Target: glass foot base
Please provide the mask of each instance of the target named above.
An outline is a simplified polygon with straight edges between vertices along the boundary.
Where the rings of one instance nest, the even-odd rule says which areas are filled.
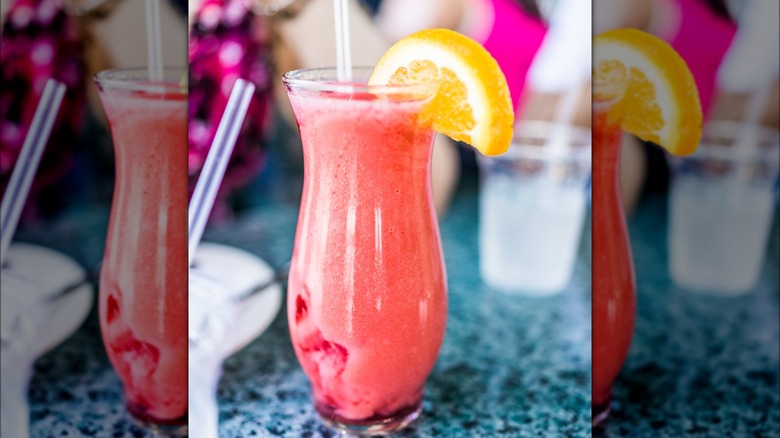
[[[390,416],[377,416],[363,420],[356,420],[346,419],[339,416],[328,406],[324,406],[316,405],[315,408],[320,417],[328,426],[347,434],[367,436],[378,435],[386,435],[404,428],[418,418],[422,410],[422,399],[418,403],[403,408],[399,410],[394,414]]]
[[[596,404],[592,404],[592,425],[593,427],[597,426],[607,419],[611,411],[611,399],[609,399],[604,403],[598,405]]]
[[[128,404],[127,409],[135,424],[144,429],[151,432],[155,436],[185,437],[188,436],[188,423],[186,415],[182,418],[171,420],[161,420],[148,416],[141,408],[140,410]]]

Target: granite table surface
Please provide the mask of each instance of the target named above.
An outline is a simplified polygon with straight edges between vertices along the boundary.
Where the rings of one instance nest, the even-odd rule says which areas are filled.
[[[758,285],[746,295],[732,298],[692,293],[674,286],[669,276],[666,238],[667,226],[667,199],[661,195],[644,200],[629,223],[629,228],[637,286],[637,316],[634,335],[628,357],[613,389],[613,411],[603,426],[594,430],[593,437],[688,437],[780,437],[780,292],[778,254],[780,241],[778,208],[775,209],[766,256]]]
[[[462,185],[449,212],[440,221],[443,247],[448,276],[449,310],[446,335],[436,367],[428,379],[422,416],[399,436],[411,437],[444,436],[590,436],[590,234],[586,228],[570,287],[559,296],[539,299],[514,296],[486,288],[479,279],[477,247],[477,189],[475,183]],[[82,327],[64,343],[38,360],[30,386],[31,432],[33,437],[88,436],[109,437],[146,436],[125,413],[120,383],[108,361],[101,342],[97,315],[94,309]],[[220,437],[276,436],[335,436],[318,419],[310,399],[308,380],[298,364],[290,342],[285,312],[281,310],[267,331],[226,361],[218,393],[220,412]],[[257,191],[235,217],[208,228],[203,240],[231,245],[254,253],[273,266],[282,266],[291,256],[301,188],[294,185]],[[103,237],[107,226],[107,207],[97,206],[64,213],[53,222],[24,228],[18,235],[19,240],[43,245],[66,253],[86,267],[95,266],[102,256]]]
[[[462,183],[450,211],[440,222],[449,286],[449,310],[447,332],[437,364],[428,380],[422,416],[399,437],[590,436],[590,231],[586,223],[571,284],[563,294],[547,298],[528,298],[495,291],[482,284],[478,275],[477,184]],[[672,287],[666,269],[665,241],[666,226],[665,199],[651,199],[643,203],[630,223],[638,286],[638,313],[635,337],[626,365],[616,384],[614,412],[604,427],[595,430],[593,436],[778,436],[780,324],[778,320],[778,221],[775,215],[772,238],[759,287],[744,298],[714,299],[685,293]],[[38,360],[30,386],[31,430],[33,437],[86,436],[132,437],[148,435],[133,424],[123,407],[121,386],[103,350],[95,309],[80,329],[64,343]],[[282,310],[266,332],[226,361],[219,389],[220,436],[331,436],[336,435],[318,421],[309,397],[309,384],[295,357],[289,340],[286,318]],[[209,228],[203,239],[232,245],[253,252],[273,266],[282,266],[291,256],[300,187],[292,187],[272,187],[248,198],[237,216]],[[26,227],[18,233],[18,240],[44,245],[68,254],[87,268],[99,263],[107,221],[107,205],[67,211],[51,222]]]

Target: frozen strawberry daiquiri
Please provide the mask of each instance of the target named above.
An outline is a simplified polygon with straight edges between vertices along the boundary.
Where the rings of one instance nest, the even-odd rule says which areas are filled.
[[[305,164],[305,178],[288,291],[288,316],[292,342],[302,367],[312,382],[314,403],[319,414],[332,426],[355,432],[381,432],[400,428],[419,415],[425,381],[434,366],[444,335],[447,309],[446,282],[437,221],[432,201],[430,175],[433,131],[419,124],[425,104],[430,104],[435,86],[375,86],[335,84],[335,70],[291,71],[284,79],[302,138]],[[371,70],[357,70],[364,82]]]
[[[444,336],[447,308],[446,279],[431,185],[431,165],[434,130],[469,144],[487,156],[505,153],[511,141],[514,118],[507,83],[495,59],[478,43],[449,29],[426,29],[401,39],[386,52],[373,69],[356,69],[353,80],[339,81],[334,68],[287,72],[284,81],[300,132],[304,155],[304,185],[288,287],[288,318],[293,346],[305,372],[312,382],[315,407],[327,424],[350,433],[384,434],[404,426],[419,416],[425,381],[434,366]]]
[[[166,70],[166,81],[153,83],[147,80],[147,69],[106,71],[97,74],[96,81],[110,127],[116,155],[116,179],[108,233],[100,278],[99,307],[102,335],[109,358],[123,383],[127,407],[136,421],[148,427],[173,434],[187,434],[188,393],[187,388],[187,291],[188,283],[187,248],[187,93],[178,82],[183,70]]]

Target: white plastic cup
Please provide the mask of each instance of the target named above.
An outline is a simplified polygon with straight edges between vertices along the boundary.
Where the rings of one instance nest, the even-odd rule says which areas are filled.
[[[764,261],[775,205],[774,192],[780,164],[780,132],[763,128],[758,135],[758,145],[752,145],[746,150],[737,150],[735,137],[742,129],[736,122],[710,122],[705,128],[700,146],[694,154],[688,157],[671,159],[673,175],[669,198],[669,225],[668,238],[670,275],[676,285],[688,291],[722,295],[740,295],[750,292],[757,284]]]
[[[590,131],[571,126],[569,140],[561,149],[550,149],[548,142],[552,127],[551,122],[525,122],[518,128],[509,151],[500,157],[479,157],[481,176],[479,233],[480,271],[483,281],[494,289],[531,295],[551,295],[562,292],[569,283],[579,245],[588,199],[588,185],[591,169],[591,148]]]

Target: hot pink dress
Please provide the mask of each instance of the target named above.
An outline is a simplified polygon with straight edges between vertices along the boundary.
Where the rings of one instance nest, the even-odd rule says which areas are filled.
[[[492,4],[494,21],[488,36],[484,41],[480,41],[496,60],[506,76],[514,108],[517,110],[520,99],[522,95],[527,73],[546,33],[546,27],[542,21],[531,16],[511,0],[487,0]]]
[[[682,57],[687,63],[695,79],[697,85],[705,119],[710,108],[716,89],[716,83],[717,73],[736,33],[737,27],[734,22],[717,14],[702,0],[675,0],[680,14],[679,27],[671,35],[658,35],[667,41]]]

